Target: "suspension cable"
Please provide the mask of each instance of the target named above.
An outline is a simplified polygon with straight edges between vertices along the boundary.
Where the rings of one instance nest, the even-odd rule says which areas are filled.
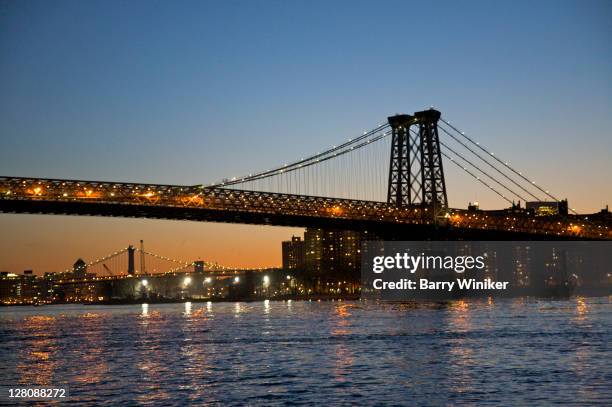
[[[194,266],[195,262],[191,262],[191,263],[183,261],[170,258],[146,251],[143,251],[144,254],[149,255],[158,259],[168,261],[180,265],[181,267],[174,269],[170,270],[179,270],[190,266]],[[218,264],[213,262],[202,261],[207,268],[212,269],[216,268],[219,269],[226,269],[227,267]],[[137,251],[140,251],[140,248],[136,248]]]
[[[483,157],[471,148],[449,132],[442,126],[438,126],[441,130],[452,138],[457,142],[496,171],[515,185],[538,201],[542,200],[519,184],[517,182],[488,161]]]
[[[462,160],[475,169],[502,187],[521,200],[526,201],[526,199],[520,195],[520,194],[509,188],[497,179],[486,172],[481,168],[465,157],[440,140],[440,144],[448,150],[453,153]],[[410,129],[410,131],[416,139],[420,135],[414,130]],[[460,166],[465,170],[465,167]],[[476,176],[477,180],[480,178]],[[456,164],[458,162],[453,162]]]
[[[456,161],[451,157],[445,153],[446,152],[441,151],[441,154],[449,160],[474,178],[481,183],[508,202],[512,204],[514,204],[514,202],[512,201],[500,192],[494,188],[486,182]]]
[[[391,131],[387,131],[372,138],[339,152],[336,152],[332,155],[328,155],[322,158],[317,158],[316,160],[303,163],[293,167],[286,167],[276,170],[276,173],[270,174],[263,174],[258,176],[254,175],[250,178],[243,181],[242,179],[221,184],[224,187],[237,184],[241,184],[255,180],[273,176],[285,174],[317,164],[322,163],[329,160],[357,150],[370,144],[380,140],[393,133]]]
[[[467,159],[456,151],[451,148],[440,140],[440,144],[460,158],[465,162],[496,183],[517,197],[521,200],[526,201],[521,195],[509,188],[501,182],[492,176],[487,173],[478,166]]]
[[[318,153],[310,157],[303,159],[268,170],[246,176],[236,178],[229,181],[223,181],[212,184],[226,186],[247,182],[254,179],[258,179],[279,174],[284,172],[288,172],[295,167],[300,168],[306,166],[305,164],[343,149],[385,129],[390,125],[387,123],[383,123],[375,128],[353,139],[350,139],[346,142],[320,153]]]
[[[517,171],[506,162],[502,160],[486,149],[469,137],[463,132],[458,129],[445,120],[441,118],[440,120],[443,122],[456,132],[476,146],[488,155],[492,157],[501,164],[508,168],[511,171],[536,188],[543,193],[557,202],[561,201],[546,190],[537,185],[535,182],[529,179],[522,174],[522,172]]]
[[[120,255],[128,250],[128,248],[125,248],[120,250],[90,262],[85,264],[85,267],[90,267],[98,264],[102,262],[110,259]],[[73,271],[72,267],[67,269],[63,271],[66,273]]]

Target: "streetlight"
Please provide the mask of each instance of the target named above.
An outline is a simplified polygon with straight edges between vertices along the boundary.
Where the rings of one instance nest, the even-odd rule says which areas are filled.
[[[240,281],[240,279],[237,275],[234,279],[234,283],[239,283]]]
[[[188,277],[185,277],[184,281],[184,285],[186,286],[190,285],[192,280],[191,281],[191,277],[187,276]]]
[[[140,281],[141,285],[141,286],[139,290],[141,298],[142,296],[143,298],[148,296],[148,287],[147,289],[148,284],[148,280],[144,279]]]
[[[263,278],[263,282],[264,286],[268,286],[270,282],[270,280],[269,276],[265,275]]]
[[[211,283],[212,280],[211,277],[207,277],[204,279],[204,283]]]

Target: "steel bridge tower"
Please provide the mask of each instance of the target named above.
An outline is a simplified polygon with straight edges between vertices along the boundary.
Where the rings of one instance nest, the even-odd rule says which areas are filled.
[[[127,270],[128,275],[132,275],[132,277],[135,273],[135,264],[134,253],[136,249],[131,245],[129,245],[127,249],[128,253],[128,272]]]
[[[432,109],[408,115],[403,114],[389,117],[388,121],[392,129],[392,139],[387,202],[400,207],[405,206],[417,205],[432,209],[432,216],[436,222],[443,217],[448,206],[447,196],[440,147],[437,123],[441,115],[439,111]],[[418,125],[418,131],[411,130],[412,125]]]

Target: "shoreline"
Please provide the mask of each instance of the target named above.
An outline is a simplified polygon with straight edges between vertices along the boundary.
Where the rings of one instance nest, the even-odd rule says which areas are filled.
[[[316,302],[327,301],[331,302],[352,301],[378,301],[375,299],[364,298],[358,295],[352,295],[350,296],[320,296],[304,297],[282,298],[254,298],[242,299],[238,298],[228,299],[209,299],[193,298],[154,300],[153,301],[145,299],[87,302],[61,302],[37,304],[30,303],[14,304],[0,304],[0,307],[9,307],[16,306],[20,307],[27,306],[80,305],[88,306],[112,305],[138,305],[147,304],[151,305],[160,304],[180,304],[188,302],[195,303],[232,303],[241,302],[245,303],[269,301],[276,302],[298,301],[299,302]],[[612,294],[608,293],[573,293],[572,295],[566,296],[556,296],[552,295],[546,296],[525,295],[507,296],[465,296],[454,298],[443,299],[427,298],[415,298],[408,300],[397,301],[389,300],[380,300],[380,302],[387,303],[415,303],[438,302],[450,302],[469,299],[483,299],[490,298],[497,299],[526,298],[538,300],[569,300],[577,298],[587,298],[608,297]]]

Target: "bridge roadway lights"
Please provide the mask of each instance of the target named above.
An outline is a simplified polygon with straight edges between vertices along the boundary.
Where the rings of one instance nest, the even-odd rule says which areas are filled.
[[[218,222],[299,227],[322,228],[361,231],[368,231],[367,235],[377,239],[392,240],[466,239],[479,240],[567,240],[612,239],[612,234],[608,226],[602,225],[594,228],[583,228],[580,233],[568,232],[572,220],[563,218],[544,219],[536,218],[522,214],[515,214],[504,211],[481,211],[473,213],[466,211],[454,210],[453,220],[461,212],[461,221],[435,227],[430,220],[423,218],[407,219],[403,222],[395,221],[391,218],[379,219],[393,213],[398,208],[385,203],[376,204],[372,209],[376,215],[370,218],[358,216],[352,217],[332,217],[315,213],[296,214],[295,210],[288,212],[250,211],[248,207],[241,210],[233,207],[226,208],[222,203],[218,208],[185,207],[169,206],[159,203],[148,205],[125,203],[58,201],[47,199],[31,198],[24,194],[8,199],[4,197],[0,198],[0,213],[48,214],[90,216],[100,216]],[[268,194],[279,200],[285,199],[283,194]],[[303,199],[323,199],[304,196]],[[0,189],[2,185],[2,177],[0,177]],[[486,218],[484,226],[482,218]],[[363,205],[371,204],[366,201]]]

